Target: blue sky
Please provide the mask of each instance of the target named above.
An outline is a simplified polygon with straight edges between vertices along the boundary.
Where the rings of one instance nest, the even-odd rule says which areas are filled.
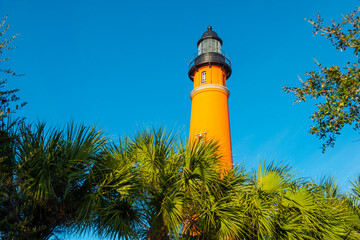
[[[329,149],[323,155],[320,148],[323,143],[308,133],[311,122],[310,116],[315,109],[313,102],[293,104],[295,97],[282,91],[282,85],[299,86],[298,76],[303,77],[305,72],[317,69],[313,58],[326,65],[343,65],[352,55],[348,52],[338,53],[328,40],[312,34],[312,26],[303,19],[307,17],[315,18],[317,13],[321,13],[324,19],[340,19],[342,15],[353,11],[358,1],[307,0],[299,1],[212,1],[91,1],[0,0],[0,18],[8,15],[9,33],[20,33],[14,43],[18,48],[8,54],[12,59],[7,63],[13,70],[26,75],[9,81],[9,87],[20,89],[20,98],[29,103],[21,112],[30,121],[43,121],[60,126],[70,121],[83,122],[89,125],[95,124],[113,137],[128,136],[146,126],[161,126],[178,131],[185,139],[189,131],[191,103],[189,95],[192,89],[192,83],[187,76],[189,59],[196,53],[196,43],[210,24],[224,42],[223,49],[231,57],[233,74],[227,83],[231,93],[229,101],[234,162],[253,169],[260,160],[276,160],[291,164],[301,176],[317,179],[324,175],[334,176],[345,190],[349,189],[351,180],[360,175],[360,135],[347,126],[337,141],[334,149]]]

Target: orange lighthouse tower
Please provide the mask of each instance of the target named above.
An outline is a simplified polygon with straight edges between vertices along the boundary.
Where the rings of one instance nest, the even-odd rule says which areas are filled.
[[[220,144],[220,149],[222,165],[222,170],[231,169],[233,165],[229,117],[228,100],[230,93],[226,86],[226,82],[232,73],[231,65],[230,61],[221,50],[222,41],[218,36],[216,32],[212,31],[212,27],[210,25],[197,44],[198,50],[196,58],[189,63],[189,77],[194,83],[194,88],[190,95],[192,102],[190,130],[189,142],[203,138],[216,141]]]

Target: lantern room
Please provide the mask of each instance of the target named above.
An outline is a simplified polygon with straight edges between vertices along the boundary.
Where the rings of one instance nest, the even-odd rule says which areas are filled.
[[[193,82],[195,72],[201,67],[215,65],[219,66],[226,71],[226,79],[228,79],[232,73],[230,60],[227,58],[221,49],[223,43],[215,31],[213,31],[211,26],[209,26],[206,32],[202,36],[200,40],[197,43],[198,50],[197,55],[189,64],[189,77]]]

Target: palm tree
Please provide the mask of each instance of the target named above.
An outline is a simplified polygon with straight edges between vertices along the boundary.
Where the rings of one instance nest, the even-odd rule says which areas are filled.
[[[359,233],[360,231],[360,190],[360,176],[359,178],[352,182],[352,192],[350,193],[349,200],[350,203],[349,203],[353,210],[357,219],[354,224],[351,225],[355,231]]]
[[[89,173],[87,180],[90,186],[88,192],[82,199],[76,214],[77,221],[73,229],[78,233],[83,233],[87,230],[95,230],[99,236],[113,239],[117,238],[136,239],[141,228],[141,212],[137,201],[140,191],[138,181],[136,177],[134,162],[132,159],[131,144],[126,138],[119,146],[112,144],[108,144],[103,150],[100,158],[95,161]]]
[[[1,135],[0,162],[0,232],[2,239],[48,239],[61,230],[68,229],[80,234],[90,229],[94,230],[102,237],[129,239],[163,240],[178,239],[225,239],[229,240],[278,239],[359,239],[360,219],[359,201],[360,180],[353,182],[353,192],[348,195],[342,193],[332,178],[325,178],[319,183],[297,177],[289,166],[272,162],[268,164],[259,164],[258,170],[250,172],[241,166],[220,174],[220,158],[217,143],[210,141],[200,141],[190,144],[180,141],[177,135],[154,129],[138,132],[131,138],[120,139],[119,144],[114,144],[96,129],[70,124],[63,130],[56,128],[46,128],[44,124],[20,128],[17,136],[8,132]]]
[[[192,232],[196,234],[188,234],[187,239],[359,239],[359,215],[354,214],[360,208],[354,207],[358,201],[358,184],[354,183],[353,202],[349,201],[348,197],[341,192],[332,179],[326,178],[318,184],[297,177],[288,165],[271,163],[269,164],[260,164],[258,170],[247,174],[243,168],[236,168],[224,177],[211,182],[217,191],[206,191],[206,197],[191,198],[190,202],[196,207],[192,213],[193,219]],[[194,193],[202,192],[198,190]]]
[[[92,194],[87,195],[79,209],[79,221],[75,230],[82,232],[92,227],[96,229],[100,235],[114,238],[123,237],[127,239],[173,239],[179,235],[182,222],[182,212],[183,192],[181,188],[181,174],[182,152],[177,143],[175,135],[167,134],[162,130],[152,129],[136,133],[134,137],[121,139],[118,145],[113,144],[105,149],[102,158],[96,162],[92,168],[90,175],[93,186]]]
[[[16,185],[14,181],[15,170],[16,164],[15,158],[16,152],[16,144],[18,140],[16,133],[17,133],[17,124],[13,124],[1,124],[0,127],[0,237],[3,239],[10,239],[14,238],[17,231],[21,229],[23,225],[23,221],[19,220],[19,215],[17,209],[21,203],[19,196],[16,193]]]
[[[64,130],[53,128],[46,129],[44,123],[34,126],[25,126],[20,130],[18,143],[14,149],[17,154],[12,159],[12,180],[16,189],[17,208],[16,218],[23,222],[20,231],[14,231],[14,238],[33,239],[48,239],[60,230],[69,229],[80,234],[91,228],[102,236],[132,239],[136,238],[153,239],[173,239],[180,238],[182,225],[186,217],[184,205],[199,194],[206,197],[207,191],[215,192],[214,181],[219,180],[216,164],[215,145],[201,144],[189,151],[186,148],[187,144],[180,144],[175,135],[167,134],[161,130],[152,130],[140,132],[132,139],[123,139],[118,146],[109,143],[108,139],[94,128],[70,125]],[[7,209],[2,200],[1,206]]]
[[[247,220],[250,220],[246,229],[247,233],[244,239],[359,239],[359,232],[354,230],[353,226],[359,224],[359,219],[355,218],[347,197],[341,193],[338,187],[331,178],[326,178],[318,184],[296,177],[291,169],[288,165],[275,165],[273,162],[266,166],[260,164],[258,171],[254,173],[250,185],[250,191],[243,192],[239,201],[241,204],[246,206]]]
[[[142,213],[142,230],[139,237],[146,239],[171,239],[171,236],[179,233],[182,220],[182,213],[183,193],[181,187],[181,163],[182,152],[177,144],[175,135],[169,134],[162,130],[157,130],[152,129],[137,133],[131,142],[131,147],[132,159],[134,163],[139,192],[137,199],[137,203]]]
[[[241,207],[232,201],[240,190],[242,190],[247,177],[244,169],[235,169],[225,173],[219,174],[221,156],[218,153],[218,144],[214,142],[207,142],[199,141],[191,145],[187,145],[185,156],[182,176],[184,181],[183,186],[185,193],[184,209],[183,212],[185,220],[183,228],[183,239],[233,239],[241,235],[245,226],[243,221]]]
[[[212,234],[220,230],[215,236],[231,236],[237,228],[233,227],[233,222],[237,222],[229,196],[224,196],[225,190],[219,192],[219,188],[229,188],[228,193],[233,185],[239,178],[231,178],[229,173],[227,177],[221,178],[219,172],[219,157],[217,153],[217,145],[211,142],[207,143],[201,142],[193,145],[185,144],[179,141],[176,135],[168,134],[162,130],[151,129],[136,133],[134,137],[121,140],[119,146],[114,146],[109,157],[114,159],[116,163],[129,163],[127,172],[131,174],[132,191],[128,191],[128,201],[135,210],[136,215],[141,217],[136,219],[135,230],[131,237],[138,239],[172,239],[191,238],[192,227],[196,226],[199,232],[198,236],[208,240]],[[101,218],[102,213],[108,213],[108,222],[99,222],[99,226],[108,226],[107,230],[112,233],[111,236],[115,236],[119,231],[115,229],[118,224],[113,211],[112,205],[104,205],[100,207],[102,211],[97,211],[98,205],[93,203],[94,210],[88,211],[89,207],[84,212],[94,212],[93,219]],[[207,206],[211,208],[212,200],[208,200],[214,196],[222,200],[222,204],[218,204],[220,212],[216,216],[216,224],[206,226],[206,222],[209,217],[204,207],[204,202],[209,201]],[[110,182],[117,183],[120,179],[115,179],[109,175]],[[104,176],[104,168],[99,170],[98,175]],[[115,195],[110,195],[110,201],[115,200]],[[110,166],[106,172],[110,172],[115,166]],[[88,203],[94,202],[92,194]]]
[[[360,225],[359,216],[355,215],[354,207],[349,196],[344,194],[336,183],[333,178],[325,177],[318,184],[311,182],[312,192],[316,205],[316,216],[314,213],[314,220],[311,226],[312,226],[311,233],[318,239],[360,239],[360,233],[358,230]]]
[[[5,162],[10,174],[10,186],[14,186],[10,203],[3,194],[0,200],[0,208],[12,211],[10,215],[16,219],[18,224],[13,226],[7,231],[1,233],[5,239],[48,239],[58,231],[66,229],[76,222],[76,211],[82,203],[82,198],[88,193],[91,186],[88,179],[91,168],[100,156],[101,150],[107,141],[101,133],[94,128],[89,128],[82,125],[76,127],[72,123],[64,130],[50,127],[47,131],[44,124],[24,126],[18,131],[18,140],[12,145],[11,150],[14,154]],[[2,182],[1,187],[7,186]]]

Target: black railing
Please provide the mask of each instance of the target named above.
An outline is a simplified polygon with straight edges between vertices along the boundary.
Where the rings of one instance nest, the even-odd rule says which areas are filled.
[[[221,68],[225,69],[226,73],[226,78],[228,79],[231,75],[232,71],[231,66],[231,61],[223,54],[215,52],[209,52],[196,56],[196,58],[190,61],[189,66],[189,70],[188,75],[191,80],[193,80],[194,76],[194,74],[200,67],[208,65],[214,65],[221,66]]]
[[[219,63],[223,63],[231,67],[231,62],[229,58],[225,56],[225,54],[224,52],[220,53],[214,52],[209,52],[198,55],[196,54],[194,58],[191,59],[189,65],[189,69],[190,69],[196,65],[207,62]]]

